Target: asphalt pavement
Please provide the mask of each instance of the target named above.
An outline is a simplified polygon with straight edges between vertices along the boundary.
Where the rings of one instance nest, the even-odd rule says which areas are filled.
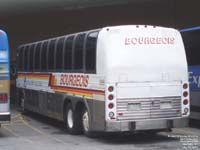
[[[125,133],[123,134],[119,133],[105,134],[100,135],[94,138],[89,138],[83,135],[71,135],[66,131],[63,123],[34,113],[22,114],[14,108],[12,108],[12,116],[11,123],[7,124],[3,124],[0,130],[0,150],[164,150],[169,149],[173,150],[186,149],[184,150],[190,149],[195,150],[200,149],[200,143],[199,139],[200,135],[200,129],[196,128],[181,128],[175,129],[171,132],[163,132],[155,134],[148,134],[144,133],[130,134]]]

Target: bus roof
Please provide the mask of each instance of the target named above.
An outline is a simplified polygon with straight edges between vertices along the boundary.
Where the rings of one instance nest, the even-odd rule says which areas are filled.
[[[180,32],[187,32],[191,31],[200,30],[200,26],[196,26],[198,27],[194,27],[182,29],[181,28]]]

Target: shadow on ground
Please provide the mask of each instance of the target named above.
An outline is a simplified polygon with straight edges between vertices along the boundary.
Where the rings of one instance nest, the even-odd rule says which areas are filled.
[[[148,144],[164,142],[176,141],[180,141],[180,140],[176,138],[168,137],[166,133],[165,132],[157,133],[151,133],[144,132],[140,133],[97,133],[97,135],[93,138],[90,140],[95,140],[95,141],[104,143],[109,144]],[[58,129],[58,131],[54,132],[53,132],[50,134],[57,135],[66,135],[70,134],[66,131],[64,123],[51,118],[40,115],[36,113],[30,112],[26,112],[28,113],[23,114],[27,121],[31,123],[31,120],[32,119],[36,120],[40,122],[44,123],[44,125],[42,128],[47,130],[52,128],[53,127]],[[81,137],[85,137],[82,135],[77,135],[77,136]],[[32,118],[31,119],[27,119],[30,118]]]

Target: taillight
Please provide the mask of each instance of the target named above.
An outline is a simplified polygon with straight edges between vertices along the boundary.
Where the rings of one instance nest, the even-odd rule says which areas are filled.
[[[109,86],[108,89],[109,92],[113,92],[114,88],[113,86]]]
[[[115,106],[114,105],[113,103],[109,103],[108,108],[111,109]]]
[[[0,102],[2,103],[6,103],[8,101],[8,97],[7,93],[1,93],[0,96]]]
[[[183,94],[184,97],[187,97],[188,96],[188,92],[186,91],[184,91]]]
[[[186,98],[183,102],[184,105],[187,105],[188,104],[188,100]]]
[[[188,84],[186,83],[183,84],[183,89],[187,89],[188,88]]]
[[[109,95],[108,98],[109,100],[113,100],[114,96],[113,95]]]
[[[116,95],[115,90],[116,92],[115,87],[115,86],[113,83],[112,85],[108,85],[106,88],[106,110],[107,118],[110,120],[115,120],[116,118],[115,114],[116,112],[116,97],[117,99]]]

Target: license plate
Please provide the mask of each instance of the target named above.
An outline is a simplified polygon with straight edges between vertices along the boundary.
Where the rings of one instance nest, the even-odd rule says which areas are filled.
[[[128,103],[128,110],[133,111],[137,110],[141,110],[141,103]]]
[[[166,101],[168,102],[161,102],[160,104],[160,108],[163,109],[168,109],[172,108],[172,102],[170,101]]]

